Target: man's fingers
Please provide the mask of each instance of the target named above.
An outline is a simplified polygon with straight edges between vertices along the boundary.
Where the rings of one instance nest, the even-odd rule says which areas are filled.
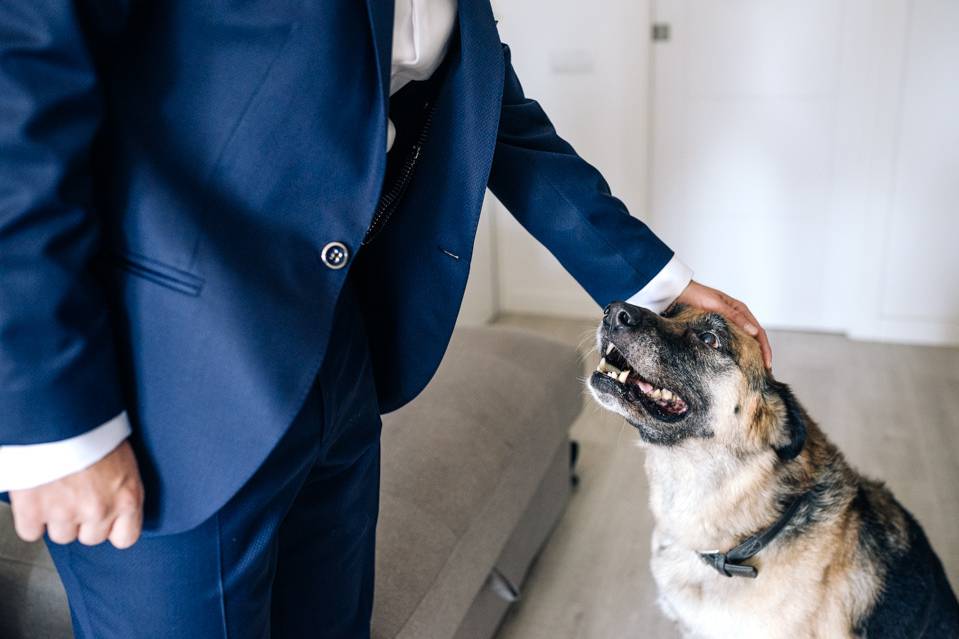
[[[760,324],[751,311],[746,305],[739,302],[738,305],[739,310],[745,314],[748,319],[756,328],[756,333],[753,335],[757,337],[764,332]]]
[[[131,547],[139,538],[142,526],[142,510],[136,510],[138,511],[121,514],[114,522],[108,538],[111,543],[118,549],[125,549]]]
[[[52,521],[47,523],[47,535],[52,542],[59,544],[66,544],[71,543],[76,540],[78,532],[78,524],[70,521]]]
[[[701,308],[715,312],[720,314],[731,320],[752,336],[755,337],[759,334],[759,324],[751,315],[745,305],[723,293],[714,290],[715,294],[708,297],[702,301]]]
[[[766,369],[772,367],[772,353],[767,334],[758,321],[747,306],[738,300],[732,299],[731,301],[734,308],[747,318],[747,322],[751,323],[756,329],[755,333],[744,327],[752,335],[758,340]]]
[[[736,324],[737,324],[753,337],[758,337],[760,330],[759,323],[751,313],[746,305],[733,298],[724,295],[723,300],[728,310],[729,314]]]
[[[772,353],[771,348],[766,331],[762,329],[761,333],[758,337],[765,365],[767,369],[772,369]]]
[[[14,523],[14,527],[17,534],[21,539],[27,542],[34,542],[42,538],[45,529],[45,525],[41,518],[31,511],[25,512],[18,511],[15,507],[13,511]]]
[[[85,545],[95,545],[109,539],[118,548],[130,547],[139,538],[142,524],[143,489],[133,451],[128,441],[124,441],[104,457],[87,468],[34,488],[9,491],[15,527],[19,537],[29,542],[39,540],[45,532],[52,543],[65,544],[78,540]]]
[[[97,545],[107,540],[109,536],[113,522],[112,520],[102,520],[94,522],[86,522],[80,525],[77,537],[77,539],[81,544],[89,546]]]
[[[759,328],[751,322],[748,316],[742,312],[731,306],[727,306],[723,314],[730,319],[753,337],[757,336],[759,332]]]
[[[772,362],[772,353],[767,334],[758,321],[746,305],[738,300],[727,295],[721,291],[704,286],[695,281],[691,281],[676,300],[707,311],[719,313],[741,328],[758,341],[766,368],[771,368]]]
[[[771,369],[772,365],[772,351],[767,332],[759,325],[759,331],[756,337],[759,342],[765,365],[767,369]]]

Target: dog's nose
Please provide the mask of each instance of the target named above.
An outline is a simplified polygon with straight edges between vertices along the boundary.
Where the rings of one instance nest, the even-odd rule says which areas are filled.
[[[622,302],[613,302],[604,309],[604,322],[610,329],[631,328],[635,328],[642,324],[644,312],[648,313],[645,309]]]

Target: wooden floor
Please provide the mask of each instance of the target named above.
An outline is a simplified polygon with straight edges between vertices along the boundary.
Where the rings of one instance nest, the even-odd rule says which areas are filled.
[[[936,348],[855,342],[835,335],[775,331],[772,335],[775,377],[790,384],[805,407],[860,471],[886,481],[902,503],[918,517],[944,563],[954,588],[959,587],[959,349]],[[591,401],[571,432],[581,445],[579,472],[581,481],[564,517],[532,572],[519,603],[500,631],[499,639],[588,639],[673,638],[679,636],[655,607],[655,588],[648,570],[650,527],[643,451],[634,445],[636,434],[618,417],[601,411]],[[534,331],[580,347],[584,355],[584,377],[596,365],[591,339],[594,323],[520,316],[505,316],[496,323]]]

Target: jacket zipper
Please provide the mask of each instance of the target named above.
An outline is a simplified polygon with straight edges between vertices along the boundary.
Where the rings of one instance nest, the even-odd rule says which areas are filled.
[[[388,190],[382,194],[372,221],[369,228],[362,241],[362,245],[367,245],[378,235],[394,212],[406,191],[412,179],[415,168],[420,157],[428,136],[435,108],[435,102],[427,101],[424,105],[426,115],[416,140],[412,146],[400,170],[399,175]]]

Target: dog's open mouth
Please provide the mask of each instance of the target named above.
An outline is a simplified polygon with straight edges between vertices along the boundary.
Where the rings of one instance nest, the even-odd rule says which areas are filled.
[[[591,381],[600,389],[606,388],[616,390],[622,399],[632,404],[639,404],[652,416],[663,421],[677,421],[683,418],[689,409],[687,402],[674,390],[659,386],[645,379],[631,369],[625,357],[609,342],[605,347],[605,354],[601,359]]]

